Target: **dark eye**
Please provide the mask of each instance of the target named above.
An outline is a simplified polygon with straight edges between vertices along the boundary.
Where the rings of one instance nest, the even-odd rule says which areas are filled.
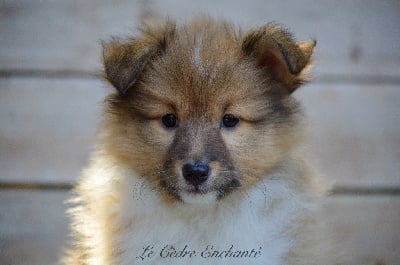
[[[230,128],[234,127],[239,123],[239,119],[233,115],[231,114],[228,114],[224,115],[224,116],[222,120],[222,126],[225,127]]]
[[[166,114],[161,118],[163,125],[167,128],[174,128],[178,125],[178,121],[176,116],[173,114]]]

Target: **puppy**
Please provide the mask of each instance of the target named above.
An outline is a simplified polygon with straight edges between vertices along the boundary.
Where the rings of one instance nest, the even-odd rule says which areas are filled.
[[[305,80],[316,41],[296,42],[288,31],[275,23],[245,32],[235,28],[232,24],[205,17],[195,19],[184,26],[169,22],[145,25],[137,37],[124,40],[114,39],[104,45],[103,57],[105,79],[117,90],[106,98],[104,118],[99,131],[97,147],[75,190],[71,208],[73,245],[64,259],[64,264],[72,265],[195,264],[255,264],[272,265],[295,264],[328,264],[319,259],[327,254],[317,249],[323,244],[315,238],[312,214],[314,205],[324,190],[300,155],[295,151],[303,139],[303,117],[301,109],[292,94]]]

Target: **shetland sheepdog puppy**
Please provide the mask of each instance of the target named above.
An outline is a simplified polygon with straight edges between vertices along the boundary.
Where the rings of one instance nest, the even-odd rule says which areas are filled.
[[[296,41],[290,33],[280,25],[271,23],[255,29],[244,31],[227,22],[201,16],[183,25],[168,20],[162,23],[150,23],[143,26],[137,36],[126,39],[114,38],[103,45],[104,77],[114,90],[105,100],[104,117],[99,130],[96,148],[75,189],[69,213],[72,219],[71,231],[73,242],[63,261],[66,265],[205,264],[256,264],[269,265],[302,264],[306,265],[329,264],[322,260],[326,254],[315,229],[314,209],[325,190],[303,159],[304,155],[297,151],[304,138],[302,110],[292,94],[306,79],[316,41]]]

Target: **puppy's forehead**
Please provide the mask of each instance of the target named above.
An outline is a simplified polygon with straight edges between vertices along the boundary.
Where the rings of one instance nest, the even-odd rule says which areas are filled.
[[[233,65],[227,64],[222,64],[215,66],[204,64],[194,64],[198,62],[187,61],[185,64],[182,64],[182,68],[170,70],[168,76],[162,75],[153,76],[152,81],[146,84],[146,91],[152,95],[151,98],[172,106],[178,111],[183,111],[187,113],[192,112],[204,114],[211,113],[218,115],[230,106],[243,104],[249,100],[261,100],[261,90],[258,85],[253,79],[240,64]],[[167,67],[162,71],[167,71],[171,67]]]
[[[152,94],[154,98],[165,101],[176,106],[180,110],[192,110],[198,113],[219,112],[231,104],[251,98],[257,98],[261,92],[260,83],[254,70],[244,58],[241,53],[241,43],[234,33],[225,31],[219,32],[220,29],[208,30],[203,29],[202,31],[191,32],[185,31],[177,36],[169,45],[164,55],[154,62],[144,83],[146,91]]]

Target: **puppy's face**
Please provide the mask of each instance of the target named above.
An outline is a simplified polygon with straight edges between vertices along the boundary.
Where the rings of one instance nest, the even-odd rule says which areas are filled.
[[[242,34],[233,29],[231,25],[206,19],[193,21],[189,26],[177,27],[173,23],[145,28],[141,37],[124,42],[114,41],[105,46],[104,59],[106,77],[120,92],[109,97],[108,113],[105,128],[105,148],[120,161],[133,168],[136,172],[150,181],[154,188],[170,199],[191,203],[206,203],[221,200],[228,194],[254,185],[285,157],[298,140],[299,111],[296,103],[290,95],[302,81],[302,71],[308,64],[314,43],[296,43],[287,32],[275,25],[268,25],[258,30]]]

